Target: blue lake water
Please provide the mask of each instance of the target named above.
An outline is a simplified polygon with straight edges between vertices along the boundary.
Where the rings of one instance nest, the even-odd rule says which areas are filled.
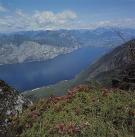
[[[65,55],[61,55],[53,59],[46,61],[24,63],[18,64],[4,65],[0,66],[0,79],[4,80],[9,84],[15,88],[21,91],[29,90],[32,89],[51,84],[54,84],[62,80],[68,80],[74,78],[78,73],[84,69],[90,64],[109,50],[108,48],[83,48],[70,53]]]

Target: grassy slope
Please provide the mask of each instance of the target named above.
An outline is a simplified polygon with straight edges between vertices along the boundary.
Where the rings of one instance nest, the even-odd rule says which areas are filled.
[[[135,120],[134,122],[135,114],[135,93],[128,92],[115,89],[108,90],[97,86],[95,87],[84,86],[80,86],[73,89],[66,96],[58,97],[53,97],[49,99],[43,99],[34,104],[35,105],[27,110],[20,116],[19,120],[15,118],[12,126],[17,132],[20,131],[20,136],[23,137],[134,137],[135,133]]]
[[[67,90],[81,83],[83,83],[86,81],[82,81],[82,77],[79,77],[79,80],[78,77],[75,78],[75,79],[67,81],[62,81],[54,85],[52,85],[45,87],[41,87],[41,88],[30,91],[27,91],[23,93],[25,96],[31,98],[32,100],[36,100],[42,98],[47,97],[51,95],[59,96],[64,95],[67,93]]]

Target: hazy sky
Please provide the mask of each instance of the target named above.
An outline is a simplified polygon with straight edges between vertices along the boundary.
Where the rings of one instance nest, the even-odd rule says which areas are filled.
[[[0,0],[0,32],[7,31],[31,30],[60,29],[70,29],[87,28],[91,29],[92,28],[110,26],[122,27],[135,28],[135,0]]]

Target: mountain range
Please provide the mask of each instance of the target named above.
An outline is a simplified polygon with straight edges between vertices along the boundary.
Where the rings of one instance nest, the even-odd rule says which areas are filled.
[[[54,30],[38,31],[33,31],[17,32],[5,34],[0,34],[0,64],[8,64],[19,63],[35,61],[42,61],[46,60],[51,59],[59,55],[69,53],[79,48],[88,47],[111,47],[113,48],[125,42],[118,36],[121,35],[124,37],[125,41],[135,38],[135,31],[134,29],[106,28],[97,28],[99,29],[91,30],[84,29],[80,30],[58,30],[52,31]]]

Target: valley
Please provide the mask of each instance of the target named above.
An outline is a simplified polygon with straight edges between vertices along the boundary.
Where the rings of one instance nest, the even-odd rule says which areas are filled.
[[[56,58],[46,61],[38,61],[26,63],[11,64],[3,65],[0,66],[0,79],[4,80],[12,86],[21,91],[30,90],[44,86],[51,85],[49,84],[54,84],[60,81],[65,80],[69,80],[73,78],[81,71],[85,69],[88,65],[92,63],[100,57],[112,49],[110,48],[102,48],[104,47],[99,48],[93,47],[90,48],[86,47],[88,48],[83,48],[76,50],[73,52],[63,55],[57,56]]]
[[[64,80],[70,80],[74,78],[78,74],[85,69],[92,63],[96,61],[97,59],[110,50],[113,49],[124,42],[114,30],[110,28],[98,28],[91,30],[86,29],[70,30],[57,30],[35,31],[26,31],[3,34],[0,34],[0,79],[4,80],[12,86],[16,88],[21,91],[25,91],[50,85],[52,85]],[[126,28],[114,28],[120,32],[125,39],[127,41],[135,37],[135,30]]]
[[[93,85],[96,81],[97,84],[97,82],[106,87],[112,87],[112,79],[118,79],[120,74],[119,74],[124,67],[125,69],[128,59],[128,45],[130,45],[132,43],[134,47],[134,44],[135,40],[134,39],[132,40],[127,42],[121,45],[120,45],[112,50],[109,51],[104,55],[91,64],[87,65],[86,69],[85,69],[78,74],[74,79],[66,81],[62,81],[53,85],[49,86],[45,86],[28,92],[24,92],[24,95],[28,97],[30,97],[35,100],[41,98],[47,97],[51,95],[58,96],[59,96],[63,95],[67,93],[67,90],[71,89],[73,87],[83,83],[88,84],[92,83],[91,84]]]

